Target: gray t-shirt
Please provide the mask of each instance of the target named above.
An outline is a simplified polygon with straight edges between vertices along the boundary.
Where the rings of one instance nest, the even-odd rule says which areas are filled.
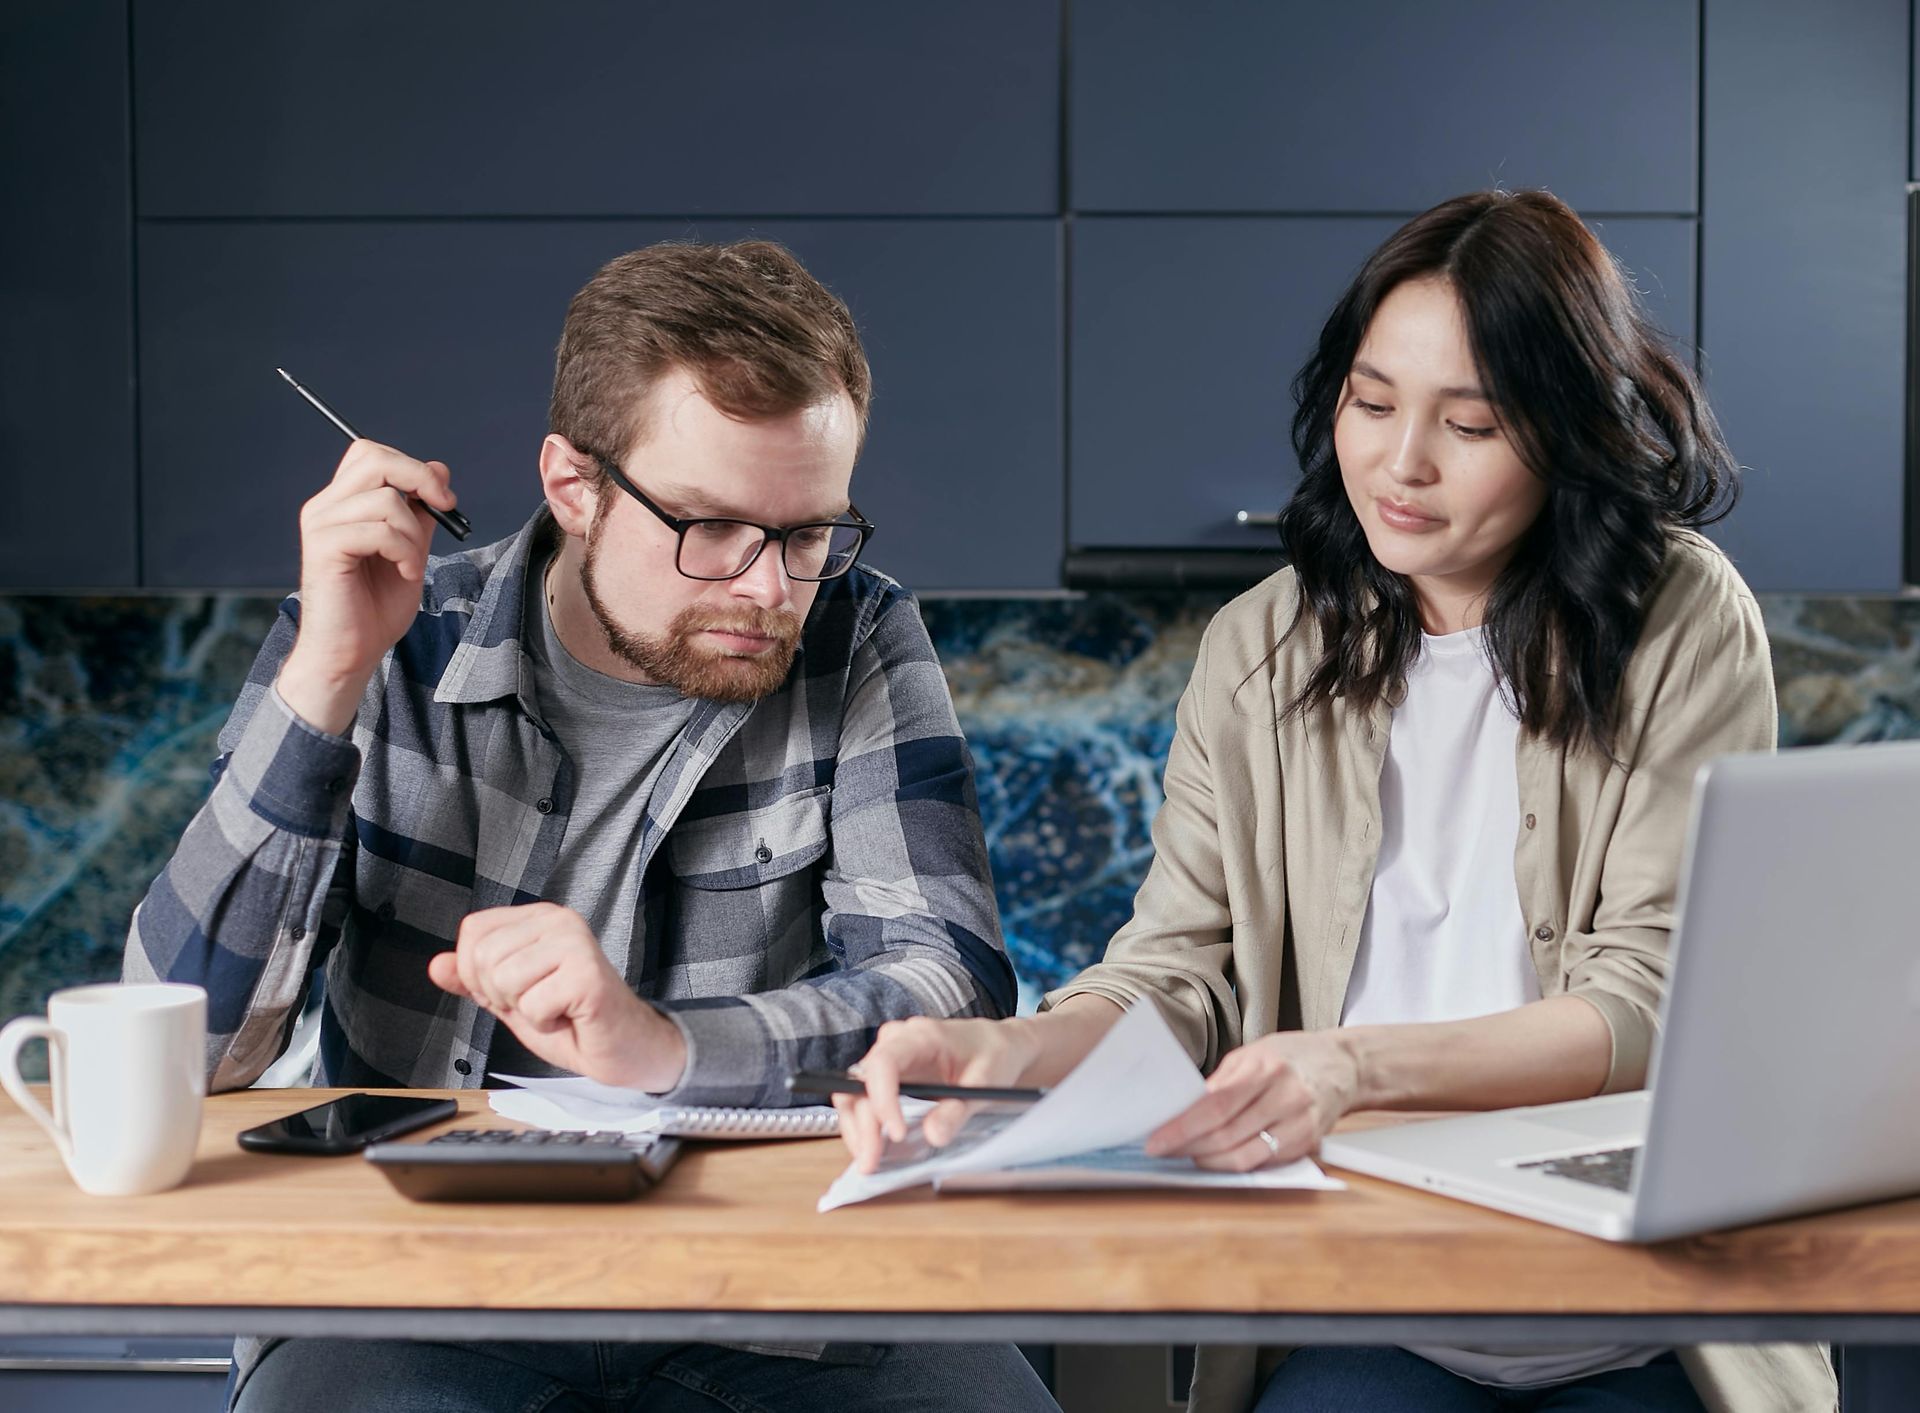
[[[567,828],[544,897],[574,910],[587,921],[615,969],[632,981],[638,976],[644,945],[638,857],[642,821],[660,767],[697,704],[671,687],[633,684],[598,672],[579,662],[558,639],[544,589],[547,563],[529,569],[525,619],[538,708],[571,762],[574,793]],[[526,1050],[505,1024],[497,1026],[486,1063],[491,1072],[547,1076],[559,1072]]]

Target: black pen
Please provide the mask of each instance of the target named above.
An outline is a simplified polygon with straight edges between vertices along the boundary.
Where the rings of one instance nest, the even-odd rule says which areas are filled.
[[[1019,1103],[1030,1103],[1042,1099],[1048,1091],[1038,1088],[999,1088],[909,1082],[899,1085],[899,1094],[908,1097],[931,1100],[954,1099]],[[805,1070],[790,1075],[785,1083],[788,1091],[795,1094],[821,1095],[840,1094],[864,1095],[867,1091],[863,1080],[844,1072]]]
[[[276,372],[298,393],[351,441],[363,439],[352,427],[322,399],[295,379],[283,368],[276,368]],[[443,511],[422,500],[418,501],[440,525],[459,540],[465,541],[471,533],[470,521],[458,510]]]

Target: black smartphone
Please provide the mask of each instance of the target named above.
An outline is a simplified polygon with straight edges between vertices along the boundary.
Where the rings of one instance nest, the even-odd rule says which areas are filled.
[[[354,1093],[241,1132],[236,1137],[240,1147],[253,1151],[307,1154],[343,1154],[359,1150],[370,1143],[402,1134],[456,1115],[459,1106],[453,1099]]]

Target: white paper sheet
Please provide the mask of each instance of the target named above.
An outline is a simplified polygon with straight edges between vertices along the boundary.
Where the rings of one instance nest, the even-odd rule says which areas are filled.
[[[961,1175],[991,1175],[993,1186],[1065,1185],[1130,1186],[1170,1185],[1167,1180],[1178,1175],[1182,1186],[1342,1187],[1309,1160],[1248,1175],[1212,1175],[1184,1160],[1138,1159],[1154,1168],[1133,1170],[1113,1151],[1133,1147],[1205,1094],[1205,1083],[1151,1002],[1136,1003],[1074,1070],[1039,1102],[1018,1110],[978,1111],[952,1143],[942,1150],[930,1147],[915,1126],[904,1143],[890,1145],[877,1172],[862,1175],[850,1165],[817,1203],[822,1212],[921,1184],[958,1187]],[[1076,1167],[1087,1180],[1074,1184],[1063,1180]],[[1104,1168],[1102,1178],[1087,1176],[1092,1167]],[[1005,1180],[1021,1171],[1029,1175],[1026,1181]]]
[[[656,1131],[663,1106],[656,1097],[645,1093],[611,1086],[579,1076],[535,1077],[493,1073],[491,1077],[518,1087],[488,1091],[491,1108],[502,1116],[557,1131],[592,1130],[637,1133]]]
[[[959,1172],[935,1178],[936,1190],[1091,1190],[1133,1188],[1220,1190],[1298,1189],[1344,1190],[1347,1184],[1326,1174],[1309,1158],[1288,1164],[1239,1173],[1198,1168],[1190,1159],[1150,1157],[1138,1143],[1029,1165],[987,1172]]]
[[[837,1133],[836,1113],[830,1105],[808,1105],[771,1109],[713,1108],[668,1104],[648,1093],[610,1086],[579,1076],[531,1077],[492,1073],[492,1077],[518,1087],[488,1091],[491,1108],[500,1115],[549,1130],[618,1132],[631,1134],[670,1133],[706,1138],[822,1137]],[[908,1117],[917,1117],[933,1106],[925,1101],[906,1100]]]

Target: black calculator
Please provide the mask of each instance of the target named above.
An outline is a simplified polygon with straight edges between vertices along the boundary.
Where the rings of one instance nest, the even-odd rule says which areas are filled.
[[[381,1143],[367,1147],[365,1155],[405,1197],[421,1201],[533,1201],[556,1202],[617,1201],[639,1196],[660,1182],[679,1155],[682,1140],[665,1135],[567,1131],[454,1129],[423,1143]]]

